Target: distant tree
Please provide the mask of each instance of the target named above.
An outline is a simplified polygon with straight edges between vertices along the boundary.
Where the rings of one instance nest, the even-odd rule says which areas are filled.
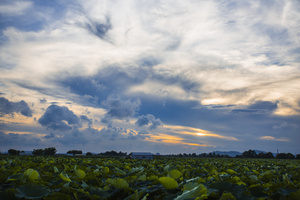
[[[87,156],[91,156],[94,155],[90,152],[87,152],[86,155]]]
[[[288,158],[287,154],[283,153],[280,153],[276,155],[276,158],[279,159],[287,159]]]
[[[119,156],[127,156],[127,152],[124,152],[120,151],[119,154]]]
[[[127,152],[124,152],[120,151],[119,153],[113,150],[109,151],[104,152],[106,153],[101,153],[98,155],[105,156],[127,156]]]
[[[202,157],[207,157],[207,154],[206,153],[202,153],[201,156]]]
[[[42,149],[34,149],[32,153],[34,155],[43,155],[44,154],[44,150]]]
[[[295,156],[293,154],[289,153],[285,154],[287,153],[281,153],[277,154],[276,158],[279,159],[295,159]]]
[[[296,157],[296,159],[300,159],[300,154],[297,154]]]
[[[82,154],[82,150],[70,150],[66,153],[69,154],[74,154],[72,155],[78,154]]]
[[[25,151],[23,150],[19,153],[25,153]]]
[[[20,153],[20,151],[18,150],[13,149],[9,149],[8,152],[10,155],[19,155]]]
[[[295,159],[295,156],[292,154],[291,153],[287,153],[287,159]]]
[[[242,153],[242,157],[249,158],[253,158],[257,157],[257,155],[255,151],[250,149],[249,150]]]
[[[50,148],[45,148],[44,151],[44,155],[55,155],[55,154],[57,151],[55,147],[48,147]]]
[[[265,154],[265,158],[274,158],[274,157],[273,153],[269,152]]]

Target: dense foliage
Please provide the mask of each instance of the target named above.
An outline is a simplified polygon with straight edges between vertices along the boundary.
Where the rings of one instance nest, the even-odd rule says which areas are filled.
[[[74,154],[72,155],[78,154],[82,154],[83,153],[82,150],[70,150],[66,153],[69,154]]]
[[[195,199],[199,200],[206,199],[276,199],[299,199],[300,193],[300,161],[295,159],[291,160],[267,159],[244,159],[188,158],[162,158],[150,160],[138,160],[118,158],[96,158],[46,156],[14,156],[0,155],[0,193],[1,199],[44,199],[48,200],[55,199],[120,199],[135,200],[140,199],[144,200],[148,199]]]

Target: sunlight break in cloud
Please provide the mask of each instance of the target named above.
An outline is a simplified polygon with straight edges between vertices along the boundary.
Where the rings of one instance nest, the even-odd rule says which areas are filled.
[[[174,133],[175,132],[179,134],[186,135],[191,135],[203,137],[211,137],[223,139],[228,140],[232,140],[237,141],[238,139],[234,137],[229,136],[225,136],[213,133],[209,131],[204,130],[197,128],[190,127],[178,126],[165,125],[164,127],[167,128],[171,129]]]
[[[276,138],[272,136],[264,136],[260,137],[261,140],[265,140],[278,141],[282,141],[287,142],[291,140],[284,138]]]
[[[173,136],[165,134],[157,134],[159,135],[154,135],[150,137],[145,139],[145,141],[156,142],[154,143],[169,144],[187,145],[190,146],[207,147],[213,146],[213,145],[189,142],[185,142],[185,139],[183,137]]]

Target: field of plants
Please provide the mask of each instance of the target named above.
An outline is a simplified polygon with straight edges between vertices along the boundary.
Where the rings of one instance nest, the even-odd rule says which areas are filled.
[[[121,199],[131,200],[170,199],[180,200],[185,199],[219,199],[223,200],[232,199],[240,199],[244,200],[251,199],[283,199],[300,200],[300,160],[256,159],[188,158],[161,158],[150,160],[140,160],[113,158],[103,158],[44,156],[0,156],[0,199],[43,199],[47,200],[58,199],[110,199],[114,200]]]

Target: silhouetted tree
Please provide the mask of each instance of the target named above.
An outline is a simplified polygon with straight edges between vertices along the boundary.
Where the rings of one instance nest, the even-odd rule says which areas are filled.
[[[20,153],[20,151],[18,150],[13,149],[9,149],[8,152],[10,155],[19,155]]]
[[[292,154],[291,153],[287,153],[287,159],[295,159],[295,156]]]
[[[86,155],[87,156],[91,156],[94,155],[90,152],[87,152]]]
[[[277,154],[276,158],[279,159],[294,159],[295,157],[293,154],[289,153],[285,154],[287,153],[281,153]]]
[[[273,153],[269,152],[265,154],[265,158],[274,158],[274,157]]]
[[[66,153],[69,154],[74,154],[72,155],[78,154],[82,154],[82,150],[70,150]]]
[[[57,151],[55,147],[48,147],[50,148],[45,148],[44,151],[44,155],[54,155]]]
[[[242,157],[249,158],[255,158],[257,155],[255,151],[250,149],[251,150],[246,151],[242,153]]]
[[[44,150],[42,149],[34,149],[32,153],[34,155],[43,155],[44,154]]]
[[[300,159],[300,154],[297,154],[296,157],[296,159]]]

